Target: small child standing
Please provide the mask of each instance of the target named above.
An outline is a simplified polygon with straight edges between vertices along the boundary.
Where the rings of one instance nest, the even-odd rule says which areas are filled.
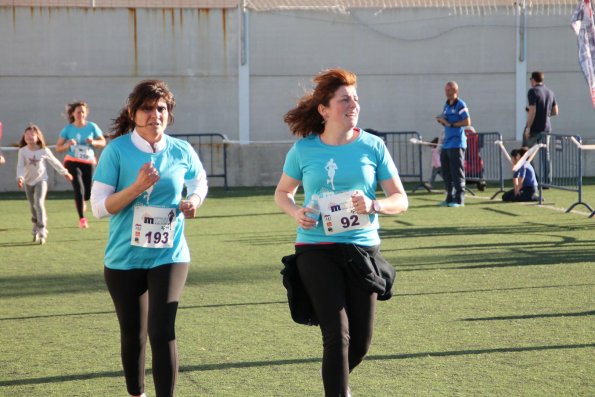
[[[538,201],[536,194],[538,185],[534,170],[530,162],[538,151],[536,151],[534,155],[529,157],[519,169],[513,173],[513,189],[503,194],[502,200],[506,202],[525,202]],[[513,167],[517,164],[527,151],[527,148],[523,148],[511,150],[511,159]]]
[[[25,188],[25,192],[30,205],[33,227],[33,241],[41,244],[45,243],[48,234],[47,227],[47,217],[44,203],[47,192],[47,177],[46,160],[59,173],[64,176],[67,180],[72,181],[73,177],[68,171],[52,153],[50,149],[46,147],[45,140],[42,132],[37,125],[29,124],[25,130],[21,139],[19,146],[17,165],[17,184],[20,189]]]
[[[439,140],[438,136],[432,140],[430,145],[432,148],[431,154],[431,158],[432,172],[430,180],[428,184],[430,189],[432,189],[436,176],[441,175],[440,145],[438,145]]]

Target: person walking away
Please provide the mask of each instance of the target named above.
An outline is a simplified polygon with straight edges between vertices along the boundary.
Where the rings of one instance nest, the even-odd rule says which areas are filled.
[[[47,182],[48,178],[46,162],[50,164],[58,173],[64,176],[67,180],[72,181],[73,177],[69,172],[60,162],[46,145],[44,136],[40,128],[34,124],[29,124],[26,128],[20,141],[17,159],[17,165],[16,178],[19,189],[25,189],[26,196],[29,202],[31,214],[33,241],[43,245],[46,241],[48,235],[47,222],[47,212],[45,208],[45,199],[47,194],[48,186]]]

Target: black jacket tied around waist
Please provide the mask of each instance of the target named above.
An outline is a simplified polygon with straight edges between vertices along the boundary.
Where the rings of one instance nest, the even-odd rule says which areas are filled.
[[[378,300],[389,300],[392,296],[392,289],[396,276],[396,271],[380,254],[379,246],[365,247],[352,244],[313,244],[311,245],[297,245],[295,254],[289,255],[281,258],[285,268],[281,270],[283,284],[287,291],[288,302],[292,319],[297,323],[308,325],[318,325],[319,323],[308,295],[301,281],[297,267],[297,259],[300,254],[313,250],[331,250],[336,255],[343,258],[342,263],[347,276],[354,284],[371,293],[376,292]]]

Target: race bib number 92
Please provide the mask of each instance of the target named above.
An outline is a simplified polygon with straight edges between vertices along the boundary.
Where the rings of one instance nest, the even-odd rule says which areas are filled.
[[[353,206],[352,197],[357,191],[346,192],[334,194],[319,198],[319,204],[322,218],[323,226],[326,235],[331,235],[348,231],[365,228],[370,225],[370,218],[368,214],[358,214]]]

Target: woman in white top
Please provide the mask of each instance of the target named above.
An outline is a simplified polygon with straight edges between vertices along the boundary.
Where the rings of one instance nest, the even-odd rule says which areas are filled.
[[[52,153],[50,149],[46,147],[45,140],[42,132],[37,125],[29,124],[25,130],[21,139],[19,146],[17,165],[17,185],[21,189],[25,186],[25,192],[30,205],[33,227],[32,232],[34,241],[44,245],[48,233],[47,228],[47,217],[44,203],[47,192],[47,174],[46,161],[59,173],[67,178],[71,182],[73,178],[69,172]]]

